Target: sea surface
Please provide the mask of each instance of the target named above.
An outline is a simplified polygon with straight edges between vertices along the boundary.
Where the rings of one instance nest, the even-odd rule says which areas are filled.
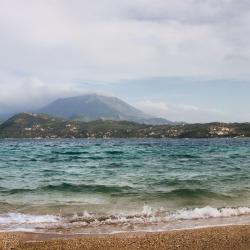
[[[90,139],[47,140],[43,139],[17,140],[0,140],[0,231],[24,231],[70,233],[84,233],[88,234],[124,232],[131,231],[157,231],[230,224],[250,224],[250,139],[239,139]]]

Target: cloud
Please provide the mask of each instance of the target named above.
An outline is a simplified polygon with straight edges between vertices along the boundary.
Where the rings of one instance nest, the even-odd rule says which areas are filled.
[[[156,101],[147,100],[136,103],[137,107],[142,110],[146,113],[156,116],[162,117],[173,121],[198,122],[224,121],[228,121],[228,118],[225,113],[219,110],[213,109],[200,108],[193,105],[181,104],[169,103],[162,101],[158,102]]]
[[[44,77],[70,80],[75,76],[95,80],[118,80],[124,78],[179,75],[226,75],[249,76],[249,71],[245,65],[249,65],[249,43],[248,28],[250,23],[249,16],[250,4],[246,1],[221,0],[217,1],[213,0],[201,1],[194,0],[180,1],[161,0],[151,1],[133,0],[126,1],[116,0],[92,1],[36,0],[11,1],[1,0],[0,21],[0,37],[1,59],[0,66],[7,69],[28,71],[37,77]],[[244,59],[239,67],[239,60],[244,54]]]
[[[70,1],[62,0],[11,0],[0,0],[1,5],[0,12],[0,102],[13,102],[14,104],[39,105],[55,97],[81,93],[85,91],[105,91],[105,85],[112,94],[112,84],[126,84],[126,79],[150,79],[154,77],[171,77],[176,76],[186,78],[233,79],[249,79],[250,53],[250,3],[246,0],[157,0],[153,1],[145,0],[106,0],[100,1],[74,0]],[[139,100],[144,93],[138,93]],[[160,91],[156,85],[155,91]]]
[[[46,103],[51,101],[60,96],[69,96],[78,94],[80,91],[84,92],[84,89],[78,89],[77,86],[73,86],[68,84],[49,84],[45,82],[40,79],[33,76],[25,75],[20,76],[19,72],[18,76],[12,75],[5,75],[0,73],[1,77],[0,86],[1,90],[0,95],[1,99],[0,111],[4,112],[3,107],[10,106],[5,112],[16,110],[30,109],[31,110],[43,105]]]

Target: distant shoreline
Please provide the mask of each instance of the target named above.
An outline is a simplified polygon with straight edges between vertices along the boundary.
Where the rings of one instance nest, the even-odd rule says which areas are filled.
[[[83,137],[75,137],[77,138],[71,137],[62,137],[52,138],[40,137],[42,138],[34,137],[30,137],[32,138],[26,137],[21,137],[13,138],[9,137],[3,138],[0,137],[0,140],[139,140],[185,140],[213,140],[240,139],[244,140],[245,139],[250,139],[250,135],[249,137],[218,137],[208,138],[204,137],[198,138],[193,138],[189,137],[183,138],[169,138],[167,137],[163,138],[143,137],[115,137],[103,138]]]
[[[250,137],[250,123],[216,123],[194,124],[170,125],[149,125],[126,121],[99,120],[88,122],[64,120],[42,114],[25,113],[21,113],[14,116],[0,125],[0,138],[45,138],[49,139],[64,138],[101,138],[103,139],[116,138],[179,138],[183,139],[188,138],[245,138]]]
[[[112,235],[67,235],[43,234],[14,232],[12,233],[0,233],[0,249],[31,249],[48,249],[52,250],[61,249],[128,249],[132,250],[135,249],[167,249],[171,250],[180,249],[203,249],[224,250],[233,249],[237,250],[250,249],[250,225],[239,225],[235,226],[223,226],[173,231],[150,233],[124,233]]]

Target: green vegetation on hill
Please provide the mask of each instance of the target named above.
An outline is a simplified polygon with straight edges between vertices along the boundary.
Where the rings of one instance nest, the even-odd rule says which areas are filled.
[[[14,116],[2,124],[0,126],[0,138],[130,138],[134,137],[141,138],[205,138],[228,137],[250,137],[250,123],[230,123],[232,124],[222,123],[194,124],[170,125],[159,125],[155,126],[142,124],[126,121],[96,120],[97,121],[85,122],[59,119],[44,114],[26,113],[22,113]]]

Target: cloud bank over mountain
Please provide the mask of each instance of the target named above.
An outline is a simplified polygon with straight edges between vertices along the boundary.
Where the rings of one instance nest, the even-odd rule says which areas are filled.
[[[159,77],[167,78],[175,76],[199,79],[229,79],[248,80],[250,76],[250,2],[245,0],[207,0],[203,1],[191,0],[184,1],[178,0],[130,0],[126,1],[116,0],[91,1],[79,0],[68,1],[64,0],[21,0],[1,0],[0,17],[0,49],[1,53],[0,64],[0,98],[1,102],[27,106],[31,105],[40,106],[60,96],[71,96],[90,91],[121,95],[117,87],[111,87],[122,82],[126,86],[126,80]],[[191,103],[181,99],[173,104],[197,106],[197,103]],[[138,97],[132,101],[144,101],[143,93],[138,93]],[[209,110],[214,108],[208,106],[204,108],[201,100],[197,108]],[[151,82],[155,87],[155,91],[160,93],[157,83]],[[158,98],[157,102],[170,102],[166,99]],[[229,95],[234,96],[231,91]]]

